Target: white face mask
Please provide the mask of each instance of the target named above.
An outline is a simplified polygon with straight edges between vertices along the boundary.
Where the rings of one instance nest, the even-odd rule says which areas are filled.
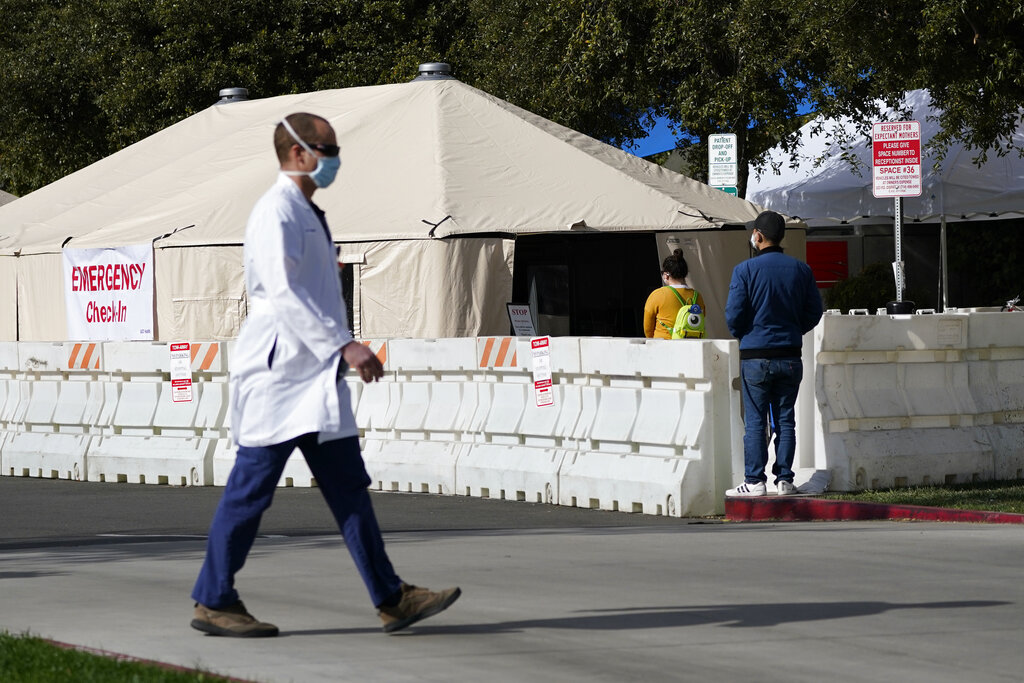
[[[751,234],[750,241],[751,246],[756,250],[758,248],[758,244],[756,239],[756,235],[753,231]]]

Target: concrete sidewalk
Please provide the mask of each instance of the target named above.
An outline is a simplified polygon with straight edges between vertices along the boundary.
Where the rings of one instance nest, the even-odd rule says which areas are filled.
[[[637,527],[633,515],[614,515],[630,526],[561,524],[580,512],[543,506],[549,525],[520,530],[473,525],[474,508],[515,511],[519,503],[461,502],[462,525],[446,519],[449,527],[385,532],[389,551],[404,580],[432,587],[461,585],[464,595],[450,610],[397,635],[385,636],[341,541],[335,536],[277,536],[260,538],[237,584],[250,611],[282,628],[277,639],[242,640],[207,637],[188,627],[192,606],[187,596],[203,555],[203,539],[184,536],[146,542],[141,538],[25,543],[0,550],[0,628],[258,681],[629,681],[652,680],[709,681],[1021,681],[1024,669],[1021,569],[1024,564],[1024,528],[1006,525],[869,522],[835,523],[691,523],[690,519]],[[384,520],[390,500],[418,503],[407,496],[374,497]]]

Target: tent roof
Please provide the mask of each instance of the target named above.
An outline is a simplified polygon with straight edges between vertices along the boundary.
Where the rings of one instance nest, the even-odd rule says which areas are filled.
[[[18,197],[5,191],[0,190],[0,206],[12,202]]]
[[[791,168],[788,154],[777,148],[770,153],[771,161],[782,165],[782,175],[775,175],[769,170],[756,180],[753,171],[746,195],[750,200],[782,213],[802,218],[812,226],[894,216],[893,198],[874,198],[872,191],[872,145],[869,137],[859,139],[847,153],[858,160],[859,173],[841,156],[842,152],[835,143],[828,144],[823,135],[813,135],[812,130],[818,124],[827,132],[838,124],[849,131],[855,130],[852,121],[827,120],[805,124],[800,130],[801,142],[799,162],[797,168]],[[951,145],[938,170],[933,169],[935,158],[924,146],[940,129],[927,90],[908,92],[904,101],[913,111],[913,118],[921,123],[923,160],[921,197],[904,198],[902,213],[910,220],[935,221],[942,216],[955,220],[1024,213],[1024,160],[1014,153],[1002,157],[990,152],[987,162],[979,168],[972,161],[978,154],[959,144]],[[1024,147],[1024,128],[1013,135],[1014,144]],[[898,117],[890,110],[888,114],[891,120]]]
[[[52,252],[67,247],[116,246],[158,239],[157,247],[242,243],[245,222],[255,201],[273,181],[278,167],[271,143],[273,126],[286,114],[305,110],[325,117],[335,126],[342,149],[342,165],[336,185],[317,193],[316,202],[327,211],[336,240],[348,242],[427,238],[486,233],[533,233],[585,229],[605,231],[683,230],[719,227],[753,220],[760,208],[537,116],[453,79],[323,91],[213,106],[0,209],[0,252]]]

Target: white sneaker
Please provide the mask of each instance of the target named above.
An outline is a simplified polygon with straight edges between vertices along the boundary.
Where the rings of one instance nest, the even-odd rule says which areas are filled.
[[[777,496],[787,496],[796,495],[800,493],[799,489],[791,482],[783,480],[780,480],[777,484]]]
[[[752,484],[745,482],[740,484],[735,488],[727,490],[724,495],[727,497],[754,497],[766,495],[766,485],[762,482]]]

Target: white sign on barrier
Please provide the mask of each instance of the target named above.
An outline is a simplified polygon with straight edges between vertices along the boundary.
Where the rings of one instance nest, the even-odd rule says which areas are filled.
[[[95,341],[153,340],[154,289],[153,284],[153,251],[151,243],[110,248],[79,249],[63,248],[63,266],[67,324],[69,339]]]
[[[170,370],[172,402],[188,402],[193,401],[191,365],[191,352],[190,343],[171,343],[170,348]]]
[[[531,339],[531,347],[533,363],[533,376],[537,408],[554,405],[550,353],[550,337],[545,336]]]

